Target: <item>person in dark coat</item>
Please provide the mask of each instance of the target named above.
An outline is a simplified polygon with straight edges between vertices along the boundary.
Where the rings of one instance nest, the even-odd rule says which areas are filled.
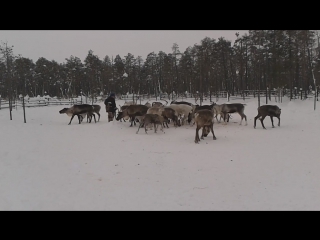
[[[108,122],[113,121],[113,119],[115,115],[117,109],[115,101],[115,94],[113,93],[111,93],[108,98],[106,98],[104,102],[106,110],[107,113],[108,111]]]

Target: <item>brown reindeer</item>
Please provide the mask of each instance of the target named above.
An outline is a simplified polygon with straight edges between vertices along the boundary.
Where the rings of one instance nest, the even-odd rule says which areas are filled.
[[[166,125],[168,129],[169,127],[168,125],[169,119],[173,121],[175,127],[180,126],[181,126],[180,121],[180,117],[175,110],[169,107],[165,107],[163,111],[162,110],[162,115],[164,118],[164,122]]]
[[[160,125],[161,129],[162,132],[165,133],[163,129],[164,118],[160,115],[156,114],[151,114],[147,113],[149,114],[145,114],[142,118],[138,129],[136,133],[138,134],[140,128],[144,125],[146,135],[147,133],[147,127],[149,124],[153,124],[154,126],[154,131],[156,134],[158,125]]]
[[[210,110],[205,109],[203,110],[199,110],[199,111],[195,113],[196,132],[195,139],[195,143],[199,143],[200,140],[199,135],[199,131],[202,127],[202,132],[201,139],[204,139],[204,136],[207,136],[209,132],[208,130],[210,129],[213,135],[213,140],[216,140],[216,137],[213,130],[213,112]]]
[[[132,127],[133,124],[136,125],[135,120],[136,117],[140,118],[146,114],[148,109],[149,109],[148,106],[142,105],[131,105],[129,106],[121,112],[118,112],[118,116],[116,118],[117,122],[118,121],[123,118],[127,116],[131,119],[131,123],[130,127]]]

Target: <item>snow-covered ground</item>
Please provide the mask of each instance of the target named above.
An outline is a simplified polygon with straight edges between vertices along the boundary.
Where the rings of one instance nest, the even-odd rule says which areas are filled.
[[[257,114],[257,97],[244,100],[239,99],[230,101],[246,103],[245,113],[248,118],[248,125],[239,125],[241,117],[235,113],[228,124],[215,123],[214,129],[217,140],[213,141],[211,133],[198,144],[194,144],[195,126],[170,127],[165,133],[149,131],[146,135],[143,129],[136,135],[138,126],[129,127],[129,122],[108,122],[103,103],[100,122],[79,124],[76,118],[68,125],[70,118],[65,114],[59,114],[59,110],[68,106],[54,106],[26,108],[27,123],[23,123],[23,111],[21,107],[13,110],[11,121],[8,108],[0,110],[1,149],[0,154],[0,210],[320,210],[320,150],[319,146],[320,130],[320,101],[315,112],[312,99],[290,101],[285,98],[282,103],[275,103],[273,98],[271,104],[276,104],[282,109],[281,126],[277,127],[278,119],[274,119],[275,128],[271,128],[271,122],[269,116],[264,121],[267,131],[262,128],[259,119],[255,130],[252,121]],[[124,100],[117,100],[117,104],[123,105]],[[219,99],[218,104],[224,103],[226,99]]]

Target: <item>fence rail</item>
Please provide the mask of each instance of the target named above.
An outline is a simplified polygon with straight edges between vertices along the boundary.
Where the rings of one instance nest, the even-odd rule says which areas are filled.
[[[50,99],[33,99],[25,100],[25,107],[38,107],[43,106],[66,105],[71,105],[84,103],[91,104],[93,99],[89,98],[84,98],[80,100],[79,98],[61,99],[52,98]],[[200,93],[192,94],[189,93],[185,94],[169,94],[161,93],[161,95],[148,94],[132,95],[117,95],[117,98],[127,101],[132,101],[134,96],[134,101],[144,100],[152,98],[166,99],[173,100],[187,98],[192,98],[199,99]],[[233,96],[230,92],[224,91],[211,92],[211,98],[231,98],[232,100],[241,99],[248,99],[253,97],[257,97],[259,92],[261,98],[266,96],[266,90],[243,90],[245,91],[234,92]],[[290,96],[290,91],[287,89],[278,89],[274,90],[268,90],[267,97],[278,98],[285,96]],[[297,99],[299,98],[303,99],[312,98],[315,96],[315,93],[311,92],[307,96],[303,91],[303,94],[299,91],[293,93],[293,99]],[[9,101],[0,98],[0,110],[9,108]],[[12,108],[22,107],[23,103],[21,99],[17,99],[12,101]],[[205,93],[203,97],[207,99],[210,97],[210,93]],[[99,102],[103,101],[103,99],[98,99],[94,98],[94,102],[100,101]],[[317,102],[318,100],[318,91],[317,93]]]
[[[59,105],[68,105],[81,104],[81,100],[76,99],[72,99],[52,100],[45,100],[42,99],[38,100],[25,100],[25,107],[35,107]],[[9,108],[9,101],[1,99],[0,102],[0,110]],[[16,101],[12,101],[12,108],[21,107],[23,106],[23,101],[21,100],[14,100]]]

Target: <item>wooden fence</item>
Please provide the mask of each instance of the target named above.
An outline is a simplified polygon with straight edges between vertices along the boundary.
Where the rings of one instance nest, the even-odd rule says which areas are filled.
[[[52,99],[33,99],[25,100],[25,107],[38,107],[42,106],[65,105],[71,105],[84,103],[91,104],[92,100],[89,98],[83,98],[82,101],[78,98],[62,99],[50,98]],[[266,98],[266,90],[260,90],[260,93],[258,90],[244,90],[246,91],[236,92],[232,95],[226,91],[211,92],[211,99],[225,98],[233,100],[239,99],[249,99],[253,97],[257,98],[259,92],[260,94],[260,98]],[[144,100],[159,98],[160,99],[172,100],[188,98],[195,98],[198,102],[200,93],[192,94],[189,93],[185,94],[178,94],[170,95],[162,93],[161,96],[152,95],[144,94],[138,95],[134,95],[134,100],[138,102]],[[275,98],[275,102],[284,96],[290,97],[290,90],[275,89],[277,90],[269,90],[267,94],[268,94],[267,98]],[[313,98],[315,94],[311,94],[311,93],[306,96],[300,92],[293,93],[293,99],[297,99],[299,98],[304,99],[309,98]],[[3,109],[9,108],[9,101],[0,98],[0,110]],[[133,101],[133,95],[131,94],[129,95],[117,95],[117,98],[127,101]],[[22,107],[23,103],[21,99],[17,99],[12,102],[12,108]],[[205,93],[203,98],[207,99],[210,97],[210,93]],[[94,102],[96,102],[99,100],[95,97]],[[99,99],[100,102],[104,100],[103,98]],[[317,99],[318,102],[318,96]]]
[[[57,100],[53,99],[51,100],[37,99],[33,99],[31,100],[25,100],[25,107],[35,107],[59,105],[68,105],[81,104],[81,99],[80,101],[77,99],[65,99]],[[9,101],[1,99],[0,100],[0,110],[9,108]],[[23,101],[21,100],[16,100],[12,102],[12,108],[22,107],[23,105]]]

